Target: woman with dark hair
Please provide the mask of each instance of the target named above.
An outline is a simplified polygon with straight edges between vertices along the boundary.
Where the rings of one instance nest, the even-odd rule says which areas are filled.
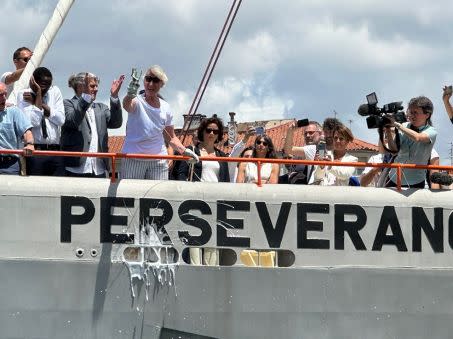
[[[266,158],[275,159],[276,155],[273,143],[270,137],[266,135],[258,135],[255,140],[252,157],[255,158]],[[244,162],[240,164],[236,181],[238,183],[258,183],[258,176],[257,165],[253,163]],[[278,184],[279,165],[275,163],[263,163],[261,167],[261,182],[264,184]]]
[[[219,182],[230,182],[228,166],[227,162],[207,161],[201,161],[190,167],[186,162],[179,163],[177,179],[184,181]],[[223,140],[223,122],[217,117],[213,116],[212,118],[203,119],[197,131],[197,137],[199,141],[195,146],[189,146],[188,148],[194,151],[198,156],[209,157],[226,157],[225,153],[215,147],[215,144]]]
[[[404,123],[393,122],[392,124],[383,128],[388,139],[390,151],[397,153],[394,163],[426,165],[430,161],[432,149],[437,137],[437,131],[432,125],[433,104],[431,100],[423,95],[410,100],[408,105],[407,114],[407,118],[408,122]],[[425,188],[426,169],[402,169],[402,175],[401,179],[402,187],[421,188]],[[397,172],[395,168],[390,168],[387,187],[395,187],[397,182]],[[398,150],[396,140],[398,136],[400,140],[400,149]],[[393,135],[391,126],[396,127],[395,136]]]
[[[193,165],[188,166],[187,162],[179,162],[177,180],[191,181],[212,182],[230,182],[230,177],[227,162],[209,161],[201,161]],[[197,132],[197,137],[199,141],[195,146],[187,147],[199,156],[206,157],[226,157],[226,154],[215,147],[215,144],[223,140],[223,123],[218,117],[214,116],[213,117],[202,120]],[[219,265],[219,250],[214,248],[198,248],[194,247],[189,249],[190,261],[191,265],[205,265],[212,266]]]
[[[350,178],[354,173],[356,167],[336,166],[331,166],[317,165],[313,173],[313,177],[316,183],[325,186],[348,186]],[[349,143],[353,141],[354,139],[353,135],[349,128],[348,128],[343,125],[337,125],[334,130],[333,135],[333,152],[329,154],[328,153],[324,159],[319,159],[319,155],[315,157],[315,160],[350,162],[357,162],[358,158],[351,155],[347,154],[346,149]]]

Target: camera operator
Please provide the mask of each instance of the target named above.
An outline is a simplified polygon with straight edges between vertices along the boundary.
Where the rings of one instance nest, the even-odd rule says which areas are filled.
[[[408,122],[402,124],[394,121],[390,124],[384,126],[384,131],[389,143],[389,149],[396,152],[397,148],[395,138],[392,137],[391,127],[396,127],[400,140],[400,149],[395,159],[395,163],[426,165],[430,159],[431,151],[435,142],[437,134],[436,130],[432,125],[431,119],[433,112],[433,105],[430,99],[424,96],[419,96],[410,100],[408,105],[407,114]],[[426,169],[402,169],[402,187],[425,188]],[[396,187],[397,176],[396,169],[392,168],[389,173],[389,180],[386,187]]]
[[[453,86],[449,85],[451,86],[444,86],[443,90],[443,94],[442,98],[444,103],[445,108],[450,119],[453,124],[453,108],[449,100],[450,100],[451,97],[453,92]]]
[[[291,156],[292,154],[294,160],[314,160],[317,150],[317,146],[320,142],[322,138],[322,129],[319,123],[315,121],[310,121],[304,130],[304,146],[293,146],[294,132],[298,128],[295,120],[287,131],[284,147],[284,151],[287,156]],[[310,178],[312,172],[313,166],[309,165],[302,165],[291,166],[288,173],[281,177],[286,177],[284,178],[279,178],[279,183],[302,184],[307,184]]]

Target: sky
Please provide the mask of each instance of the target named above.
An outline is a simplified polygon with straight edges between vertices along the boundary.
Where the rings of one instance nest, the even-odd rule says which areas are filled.
[[[453,83],[453,36],[452,32],[453,8],[451,1],[400,0],[396,1],[358,0],[288,0],[280,2],[268,0],[244,0],[240,8],[198,112],[209,116],[215,113],[226,121],[230,120],[227,112],[234,111],[239,122],[291,118],[322,121],[335,115],[351,128],[355,136],[368,142],[377,143],[377,131],[367,129],[365,119],[357,114],[358,105],[366,102],[366,94],[376,91],[380,105],[395,101],[403,101],[405,108],[411,97],[427,95],[434,103],[433,123],[439,132],[435,147],[439,152],[442,164],[449,164],[453,125],[449,121],[442,102],[442,86]],[[124,97],[132,66],[144,70],[157,63],[166,71],[170,82],[160,91],[173,109],[175,127],[182,127],[182,115],[188,111],[233,0],[129,0],[76,0],[42,64],[52,70],[55,85],[60,88],[65,98],[71,98],[74,92],[66,86],[69,75],[83,71],[93,72],[101,78],[98,100],[108,102],[111,81],[122,73],[127,76],[120,95]],[[0,21],[0,73],[13,69],[12,52],[20,46],[34,48],[58,1],[54,0],[2,0],[2,9],[9,19]],[[125,135],[125,124],[121,129],[111,131],[110,135]]]

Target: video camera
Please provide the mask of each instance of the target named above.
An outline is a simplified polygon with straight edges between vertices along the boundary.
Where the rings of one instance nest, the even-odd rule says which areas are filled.
[[[381,108],[377,107],[378,100],[375,92],[374,92],[366,96],[367,100],[367,104],[363,104],[359,106],[358,110],[358,114],[362,116],[367,116],[367,125],[369,129],[381,128],[395,121],[401,123],[407,121],[403,108],[402,102],[392,102],[385,105]]]
[[[432,183],[434,183],[446,186],[450,186],[453,182],[453,177],[451,176],[446,172],[434,172],[431,176],[430,178]]]

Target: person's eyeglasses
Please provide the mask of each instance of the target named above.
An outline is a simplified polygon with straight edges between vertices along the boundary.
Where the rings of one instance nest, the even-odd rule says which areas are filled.
[[[427,114],[423,111],[420,111],[408,110],[407,113],[409,115],[414,115]]]
[[[26,57],[24,58],[17,58],[17,60],[22,60],[26,63],[32,58],[30,57]]]
[[[208,134],[214,133],[212,134],[217,135],[219,134],[219,129],[206,128],[205,131]]]
[[[256,141],[256,145],[261,145],[261,144],[266,147],[267,145],[268,147],[268,143],[265,141]]]
[[[145,76],[145,81],[148,82],[158,83],[162,80],[157,77],[153,76],[146,75],[148,76]]]

